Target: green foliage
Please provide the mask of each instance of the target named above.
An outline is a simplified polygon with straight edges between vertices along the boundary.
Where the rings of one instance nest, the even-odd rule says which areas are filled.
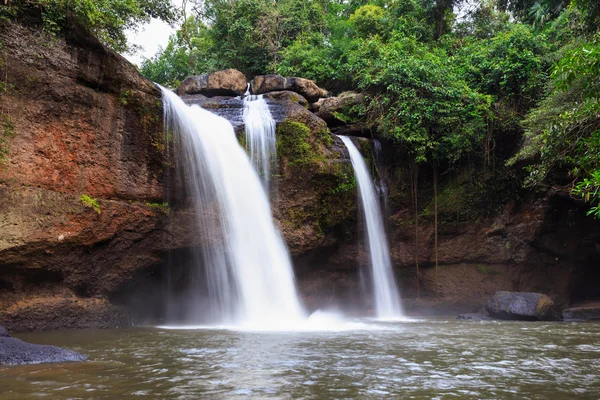
[[[338,194],[347,192],[355,190],[357,185],[356,179],[353,173],[350,174],[346,173],[340,173],[339,176],[339,180],[336,186],[330,189],[328,193],[331,194]]]
[[[101,208],[98,200],[89,196],[85,194],[81,194],[80,200],[85,207],[92,208],[97,214],[101,214]]]
[[[386,44],[376,38],[365,40],[359,50],[350,58],[350,64],[359,88],[371,95],[366,104],[366,114],[369,120],[377,126],[384,136],[391,138],[403,144],[418,162],[446,159],[453,163],[473,149],[484,129],[491,102],[489,97],[473,91],[461,78],[443,50],[434,50],[410,37],[395,37]]]
[[[577,183],[572,192],[572,194],[580,198],[593,205],[588,212],[587,215],[591,215],[600,220],[600,170],[594,170],[590,176]]]
[[[333,144],[333,138],[329,129],[330,128],[324,128],[316,133],[317,138],[322,142],[325,147],[330,148]]]
[[[382,36],[386,35],[387,27],[386,27],[388,16],[385,10],[377,5],[367,4],[357,9],[349,18],[350,25],[356,30],[361,37],[368,37],[376,35]]]
[[[125,106],[126,105],[128,104],[128,99],[131,95],[131,91],[129,90],[124,90],[126,91],[122,91],[119,96],[120,103]]]
[[[119,51],[125,51],[130,50],[126,35],[126,30],[136,28],[142,24],[149,22],[151,18],[157,18],[173,24],[177,19],[179,14],[178,10],[172,6],[170,1],[166,0],[11,0],[8,7],[4,7],[3,16],[7,13],[17,16],[22,12],[26,13],[30,10],[40,10],[43,21],[44,28],[51,32],[58,32],[69,25],[73,20],[95,35],[107,45]]]
[[[168,202],[158,203],[153,203],[147,202],[146,205],[150,207],[158,209],[161,212],[166,215],[169,215],[171,211],[171,207],[170,207]]]
[[[457,55],[456,60],[462,64],[462,74],[469,84],[481,92],[493,95],[497,100],[504,99],[510,99],[519,107],[528,107],[542,94],[546,80],[546,72],[548,67],[544,61],[543,56],[549,48],[544,35],[534,34],[530,27],[519,24],[512,24],[492,38],[476,41],[460,50]]]
[[[214,45],[212,38],[207,33],[207,26],[197,18],[191,15],[185,22],[179,30],[169,38],[169,42],[165,48],[159,50],[155,56],[142,62],[141,73],[153,81],[172,87],[176,87],[188,76],[211,72],[225,67],[224,63],[214,58],[211,50]]]

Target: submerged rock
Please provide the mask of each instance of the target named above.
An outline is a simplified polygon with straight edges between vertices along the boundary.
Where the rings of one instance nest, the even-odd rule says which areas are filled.
[[[499,291],[486,303],[486,309],[491,316],[497,318],[511,320],[550,320],[555,319],[553,314],[554,310],[554,303],[547,295],[529,292],[517,292]]]
[[[251,94],[263,94],[278,91],[292,91],[301,95],[310,102],[315,102],[320,98],[327,97],[327,91],[317,86],[315,82],[309,79],[294,77],[285,78],[279,75],[272,74],[268,75],[260,75],[255,77],[250,84]]]
[[[54,346],[31,344],[10,336],[6,329],[0,326],[0,365],[16,365],[29,364],[52,363],[72,361],[86,361],[87,357],[79,353],[69,350]]]
[[[198,76],[191,76],[185,79],[180,85],[177,90],[178,95],[195,94],[201,94],[209,96],[234,96],[244,94],[247,88],[247,81],[245,77],[240,71],[233,69],[228,69]]]
[[[493,318],[489,316],[484,314],[470,313],[463,313],[465,314],[461,314],[457,315],[456,319],[459,320],[465,320],[482,321],[486,321],[493,320]]]
[[[593,306],[577,307],[566,309],[562,312],[563,320],[568,322],[577,321],[583,321],[600,320],[600,305],[598,306]]]

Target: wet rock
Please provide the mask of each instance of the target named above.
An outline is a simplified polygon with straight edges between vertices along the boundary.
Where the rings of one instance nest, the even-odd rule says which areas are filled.
[[[60,348],[55,346],[31,344],[16,338],[8,337],[0,337],[0,365],[15,365],[30,364],[51,363],[81,361],[86,361],[87,357],[79,353],[69,350]]]
[[[3,337],[10,337],[10,335],[6,329],[2,326],[0,326],[0,338]]]
[[[491,316],[497,318],[511,320],[550,320],[554,319],[554,303],[548,296],[539,293],[525,292],[517,292],[499,291],[486,303],[486,309]]]
[[[234,96],[244,94],[247,88],[247,81],[245,77],[240,71],[233,69],[228,69],[198,76],[191,76],[185,79],[180,85],[177,90],[178,95],[195,94],[202,94],[208,96]]]
[[[566,309],[562,312],[563,320],[568,322],[579,321],[585,321],[600,320],[600,306],[588,306],[584,307],[577,307]]]
[[[292,91],[286,90],[281,91],[277,91],[271,92],[264,94],[264,98],[281,101],[286,101],[300,104],[301,105],[306,108],[308,108],[309,104],[307,100],[302,95]]]
[[[316,115],[328,122],[328,124],[333,123],[343,123],[335,115],[335,113],[344,111],[363,102],[365,98],[363,94],[354,92],[342,92],[339,96],[335,97],[324,98],[311,105],[312,109],[314,110]]]
[[[465,314],[461,314],[457,315],[456,319],[459,320],[465,320],[482,321],[486,321],[493,320],[493,318],[489,316],[484,314],[470,313],[463,313]]]
[[[263,94],[278,91],[284,91],[284,90],[296,92],[304,97],[310,102],[315,102],[320,98],[327,96],[327,91],[318,87],[314,81],[304,78],[292,77],[286,78],[279,75],[270,74],[272,75],[264,75],[256,76],[250,83],[251,94]]]

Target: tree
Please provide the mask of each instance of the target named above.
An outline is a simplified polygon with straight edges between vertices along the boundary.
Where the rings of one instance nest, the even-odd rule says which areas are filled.
[[[179,18],[179,10],[172,6],[170,0],[12,0],[8,7],[18,14],[27,10],[36,10],[41,13],[45,28],[50,31],[57,32],[63,29],[73,21],[88,30],[106,44],[116,50],[121,52],[131,50],[124,32],[128,29],[134,29],[145,23],[149,22],[151,18],[157,18],[172,24]]]

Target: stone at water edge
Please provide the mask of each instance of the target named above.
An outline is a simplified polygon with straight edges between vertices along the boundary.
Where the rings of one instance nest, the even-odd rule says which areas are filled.
[[[556,319],[554,315],[554,302],[546,295],[538,293],[526,292],[517,292],[499,291],[486,303],[486,309],[491,317],[508,320],[552,320]]]
[[[30,364],[53,363],[63,362],[86,361],[87,357],[74,351],[60,348],[55,346],[31,344],[16,338],[11,337],[6,329],[0,326],[0,365],[17,365]]]
[[[0,326],[0,338],[3,337],[10,337],[10,335],[6,329],[2,326]]]
[[[562,314],[563,320],[568,322],[579,321],[587,321],[600,320],[600,305],[598,306],[589,306],[575,307],[563,310]]]
[[[177,90],[177,94],[181,96],[183,95],[200,94],[208,96],[240,96],[244,94],[247,88],[247,82],[246,78],[240,71],[233,69],[228,69],[198,76],[191,76],[185,79],[180,85]]]
[[[488,321],[493,320],[493,318],[489,316],[484,314],[470,313],[465,313],[457,315],[456,319],[459,320],[463,320],[482,321]]]

